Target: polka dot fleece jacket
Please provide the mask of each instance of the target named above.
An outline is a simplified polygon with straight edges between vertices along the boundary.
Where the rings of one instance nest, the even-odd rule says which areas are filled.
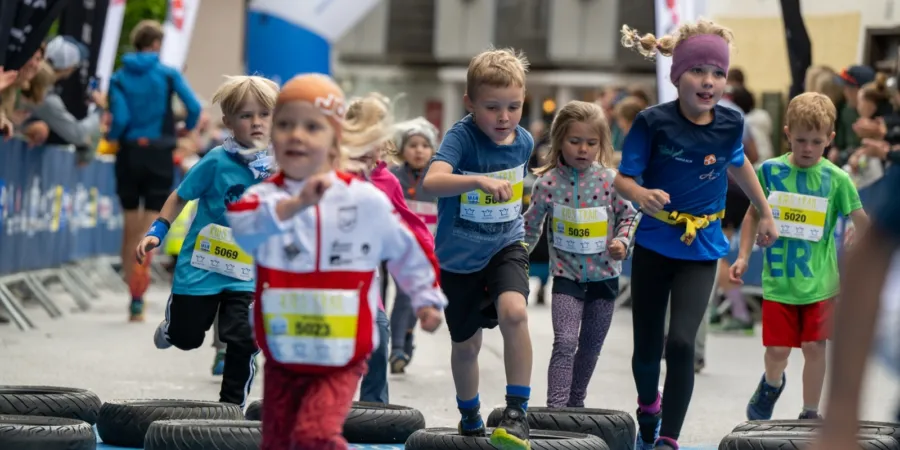
[[[547,172],[534,183],[530,206],[524,215],[526,235],[525,239],[530,249],[534,247],[544,229],[543,225],[548,216],[553,217],[554,204],[580,209],[584,208],[603,207],[607,209],[609,227],[607,234],[608,238],[620,240],[627,248],[634,232],[634,222],[636,211],[630,202],[617,195],[613,184],[616,174],[615,170],[603,167],[598,163],[583,171],[576,170],[560,162],[557,167]],[[546,229],[551,234],[547,237],[549,245],[551,274],[580,282],[598,281],[618,277],[621,271],[621,261],[614,260],[605,252],[593,254],[582,254],[563,251],[554,245],[554,231],[552,226]]]

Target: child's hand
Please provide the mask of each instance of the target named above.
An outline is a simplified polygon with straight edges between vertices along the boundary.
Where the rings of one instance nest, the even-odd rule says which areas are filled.
[[[139,264],[143,264],[143,260],[146,255],[155,248],[159,246],[160,240],[155,236],[145,236],[138,245],[136,249],[136,259]]]
[[[619,261],[625,259],[626,254],[627,250],[625,246],[621,241],[614,239],[609,244],[607,247],[607,251],[612,259]]]
[[[329,174],[320,174],[310,177],[306,184],[297,197],[300,202],[301,209],[317,204],[331,186],[332,182]]]
[[[756,241],[758,246],[763,247],[770,247],[778,239],[779,235],[774,219],[770,213],[761,218],[759,222]]]
[[[729,270],[729,281],[737,285],[743,285],[742,275],[747,271],[748,265],[746,261],[742,258],[737,258],[735,262],[731,266]]]
[[[442,322],[442,313],[433,306],[429,306],[418,309],[416,313],[418,319],[420,323],[421,328],[426,331],[432,333],[438,329]]]
[[[512,190],[509,181],[487,177],[481,177],[479,184],[481,190],[490,195],[497,201],[504,202],[508,201],[512,196]]]
[[[661,190],[657,189],[650,190],[644,189],[639,195],[638,202],[642,211],[649,215],[653,215],[662,210],[664,206],[670,202],[669,194]]]

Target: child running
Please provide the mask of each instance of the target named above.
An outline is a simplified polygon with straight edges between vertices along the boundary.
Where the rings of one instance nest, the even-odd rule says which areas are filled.
[[[803,383],[803,408],[798,419],[820,419],[818,408],[826,371],[826,341],[830,336],[833,303],[840,287],[834,232],[840,216],[849,216],[857,229],[863,230],[869,223],[850,175],[822,156],[834,137],[833,125],[837,115],[835,106],[827,96],[817,93],[804,93],[792,99],[787,109],[785,130],[792,152],[763,162],[757,172],[780,232],[780,238],[764,252],[762,317],[765,372],[747,406],[746,413],[748,420],[770,420],[776,403],[785,387],[786,379],[785,371],[792,348],[801,348],[804,358]],[[741,228],[740,254],[730,269],[730,279],[737,284],[747,269],[759,217],[758,212],[752,208],[747,212]]]
[[[526,166],[534,145],[532,137],[519,123],[525,98],[525,76],[528,64],[524,56],[508,49],[486,51],[474,57],[469,64],[464,102],[469,114],[448,130],[426,173],[423,184],[426,193],[439,197],[436,253],[440,262],[442,287],[448,299],[446,315],[452,342],[451,363],[461,421],[458,426],[460,435],[483,436],[487,433],[480,413],[478,357],[482,341],[482,328],[500,327],[504,342],[504,360],[507,378],[506,407],[500,422],[491,435],[491,443],[502,450],[524,450],[530,448],[526,410],[531,391],[532,351],[526,307],[529,292],[528,253],[524,244],[524,222],[521,209]]]
[[[647,57],[653,57],[657,52],[673,58],[669,80],[678,88],[678,99],[648,108],[638,114],[623,145],[622,161],[614,184],[620,195],[638,204],[643,215],[635,233],[632,268],[633,331],[634,347],[632,369],[638,393],[638,449],[678,449],[677,441],[688,409],[694,386],[694,341],[708,304],[716,277],[717,261],[728,253],[729,245],[720,226],[724,212],[728,175],[732,176],[760,213],[758,243],[766,248],[779,236],[772,215],[751,164],[746,164],[742,142],[743,123],[740,113],[717,104],[725,89],[730,56],[731,31],[712,22],[701,20],[680,26],[674,36],[655,37],[651,34],[642,36],[625,25],[622,30],[624,46],[634,48]],[[671,296],[671,307],[668,338],[665,344],[666,373],[663,403],[658,389],[664,340],[665,318]]]
[[[149,251],[160,245],[174,220],[190,200],[197,200],[196,214],[185,238],[175,268],[172,291],[166,309],[165,318],[156,329],[154,341],[157,348],[164,349],[174,346],[182,350],[192,350],[201,346],[208,331],[217,317],[220,339],[226,346],[220,401],[244,406],[256,368],[254,358],[258,352],[249,323],[249,310],[255,288],[253,281],[254,271],[252,257],[237,245],[225,220],[225,207],[238,200],[247,188],[265,179],[272,171],[272,158],[266,149],[269,143],[273,109],[278,92],[278,86],[270,80],[253,76],[230,76],[214,95],[213,102],[219,104],[223,113],[223,121],[233,134],[222,146],[212,150],[190,169],[176,191],[169,196],[158,217],[136,249],[138,261],[143,260]]]
[[[553,287],[551,312],[554,331],[554,342],[549,366],[547,404],[549,408],[584,407],[586,391],[612,320],[618,289],[618,277],[628,248],[636,212],[630,202],[620,199],[613,185],[616,171],[609,166],[613,151],[609,126],[601,107],[593,103],[574,101],[564,106],[557,114],[551,126],[550,134],[551,146],[548,163],[534,172],[540,176],[535,184],[530,206],[524,215],[527,245],[531,248],[539,240],[545,219],[549,214],[552,218],[549,235]]]
[[[434,244],[433,237],[423,221],[407,207],[399,181],[387,168],[383,160],[393,146],[393,120],[390,99],[376,93],[372,93],[362,98],[353,101],[348,108],[343,125],[341,150],[346,159],[342,165],[361,179],[370,182],[387,195],[401,219],[424,245],[433,252]],[[360,388],[360,400],[366,402],[389,403],[389,392],[387,379],[390,341],[390,331],[382,293],[380,297],[377,321],[379,333],[379,344],[369,360],[368,372],[363,379]],[[387,270],[379,270],[378,277],[388,277]],[[409,314],[416,315],[409,306]]]
[[[333,168],[340,151],[342,120],[346,107],[343,92],[331,78],[317,73],[296,76],[283,86],[274,111],[273,147],[280,172],[265,182],[249,188],[241,200],[228,206],[227,216],[237,242],[255,257],[257,295],[253,307],[253,329],[266,358],[261,450],[280,450],[292,448],[346,450],[349,446],[340,433],[360,380],[366,370],[366,360],[380,339],[374,322],[378,307],[377,269],[382,260],[388,260],[388,266],[404,290],[413,294],[412,300],[423,329],[434,332],[439,325],[446,300],[438,285],[436,259],[431,251],[404,226],[387,197],[374,186]]]
[[[435,126],[423,117],[395,124],[394,146],[402,163],[391,168],[391,172],[398,180],[408,208],[424,222],[432,234],[436,231],[437,221],[437,198],[427,194],[420,187],[423,176],[428,163],[435,153],[438,131]],[[412,309],[409,295],[398,289],[396,293],[390,319],[391,337],[390,367],[393,374],[405,373],[405,369],[411,361],[414,349],[414,330],[417,319]]]

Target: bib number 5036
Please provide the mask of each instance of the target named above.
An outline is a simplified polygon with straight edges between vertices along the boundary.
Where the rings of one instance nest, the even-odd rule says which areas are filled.
[[[214,251],[215,255],[225,257],[231,259],[238,259],[238,251],[216,246]]]
[[[569,227],[567,231],[569,236],[576,237],[590,237],[590,230],[587,228],[579,228]]]

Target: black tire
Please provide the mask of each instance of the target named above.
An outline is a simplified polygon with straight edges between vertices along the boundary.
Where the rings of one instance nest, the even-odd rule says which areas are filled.
[[[261,424],[257,421],[235,420],[163,420],[154,422],[149,426],[144,440],[145,450],[199,450],[218,449],[241,450],[259,450],[262,441]]]
[[[783,450],[806,449],[816,438],[816,433],[806,432],[786,432],[745,432],[731,433],[720,442],[718,450]],[[864,450],[900,450],[900,443],[891,437],[879,435],[868,435],[862,434],[858,436],[859,449]]]
[[[84,421],[68,418],[16,415],[0,415],[0,448],[4,449],[29,450],[96,450],[97,440],[91,425]]]
[[[464,437],[459,435],[456,429],[450,428],[428,428],[414,432],[405,445],[405,450],[472,450],[477,449],[496,450],[488,437]],[[603,440],[595,436],[568,432],[540,430],[531,430],[530,443],[532,450],[608,450],[609,448]],[[488,427],[487,434],[489,436],[493,429]]]
[[[816,431],[821,428],[822,423],[820,421],[800,420],[777,420],[761,421],[749,421],[741,423],[731,431],[736,432],[807,432]],[[860,421],[858,433],[866,435],[878,435],[889,436],[900,442],[900,424],[894,423],[866,421]]]
[[[416,409],[404,406],[362,402],[353,402],[353,406],[343,426],[343,436],[350,442],[354,442],[370,444],[381,444],[404,443],[414,432],[425,428],[426,424],[423,414]],[[261,420],[262,399],[249,404],[244,416],[246,420]]]
[[[244,414],[244,418],[249,421],[261,421],[261,415],[262,401],[258,400],[250,403],[247,407]]]
[[[243,415],[239,405],[215,402],[188,400],[160,399],[148,399],[146,400],[120,400],[103,403],[97,421],[97,429],[99,436],[105,444],[124,447],[139,448],[144,447],[144,439],[148,429],[153,422],[160,420],[184,420],[195,419],[218,420],[243,420]]]
[[[412,434],[426,427],[425,419],[422,413],[416,409],[405,406],[387,404],[360,402],[354,402],[351,410],[343,425],[343,436],[350,442],[372,444],[389,444],[406,442]]]
[[[636,435],[636,425],[631,415],[624,411],[582,408],[561,408],[529,407],[527,417],[530,428],[536,430],[562,431],[593,435],[598,437],[605,441],[610,450],[634,450]],[[488,415],[487,426],[492,427],[498,426],[505,408],[496,408]]]
[[[0,414],[54,417],[74,419],[86,422],[92,425],[96,423],[101,406],[101,402],[97,395],[89,390],[65,387],[43,386],[0,386]]]

